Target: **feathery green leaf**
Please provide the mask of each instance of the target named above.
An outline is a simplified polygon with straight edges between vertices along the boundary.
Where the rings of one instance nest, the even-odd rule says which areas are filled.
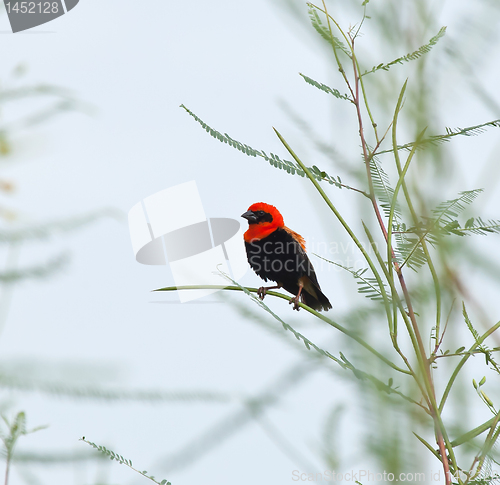
[[[341,94],[337,89],[330,87],[324,84],[318,82],[301,73],[298,74],[305,80],[305,82],[315,87],[320,90],[332,95],[339,99],[343,99],[348,101],[353,102],[349,95],[345,94]]]
[[[485,221],[479,217],[472,217],[466,222],[464,227],[454,227],[450,233],[462,236],[466,236],[471,234],[482,235],[486,235],[494,233],[496,234],[500,234],[500,220],[489,220]]]
[[[402,64],[405,62],[409,62],[417,59],[429,52],[432,48],[445,34],[446,30],[446,27],[442,27],[436,35],[430,39],[429,43],[425,44],[415,51],[404,56],[398,58],[386,64],[382,63],[378,65],[373,67],[370,71],[365,71],[361,76],[375,72],[379,70],[389,70],[393,65],[398,64]]]
[[[491,121],[465,128],[453,128],[445,127],[446,134],[436,135],[423,139],[418,142],[413,142],[402,145],[398,145],[398,150],[411,150],[416,144],[419,148],[423,148],[429,145],[436,146],[442,143],[450,141],[450,139],[456,136],[476,136],[485,132],[487,127],[493,127],[500,128],[500,119],[496,119]],[[393,149],[389,150],[385,150],[378,152],[378,155],[386,153],[393,153]]]
[[[335,48],[339,49],[343,52],[351,59],[352,53],[345,45],[341,40],[331,33],[329,28],[323,24],[320,18],[316,9],[309,3],[309,8],[308,13],[312,24],[314,28],[322,38]]]
[[[395,249],[396,258],[402,266],[407,265],[414,270],[425,264],[426,258],[421,244],[424,239],[435,247],[439,236],[453,235],[464,236],[470,234],[477,234],[500,233],[500,221],[489,220],[485,222],[480,218],[471,218],[465,224],[463,228],[456,218],[473,202],[484,189],[475,189],[458,193],[459,197],[442,202],[431,211],[435,217],[425,218],[425,222],[416,227],[408,228],[403,224],[394,224],[393,231],[398,243]]]
[[[257,150],[249,146],[231,138],[227,133],[223,134],[212,128],[204,122],[184,105],[180,106],[199,123],[205,131],[213,137],[226,144],[249,156],[256,157],[260,157],[267,161],[273,167],[283,170],[292,175],[296,174],[302,177],[306,176],[302,169],[296,162],[282,159],[273,153],[267,154],[266,152]],[[317,180],[326,182],[339,188],[344,187],[350,189],[352,188],[339,182],[340,179],[330,175],[316,166],[308,167]]]
[[[171,485],[170,481],[164,480],[158,482],[153,476],[149,476],[147,471],[141,471],[133,467],[131,460],[127,459],[111,450],[109,450],[105,447],[94,443],[87,440],[83,437],[79,439],[91,446],[98,451],[106,456],[111,460],[113,460],[128,467],[139,474],[152,481],[158,485]]]
[[[432,212],[435,216],[434,226],[442,220],[448,223],[452,223],[458,215],[466,209],[466,206],[471,204],[484,189],[474,189],[472,190],[460,192],[457,198],[445,201],[439,204]]]
[[[375,194],[379,200],[386,217],[389,217],[392,200],[394,194],[394,190],[391,185],[390,180],[387,174],[383,169],[382,166],[377,157],[373,156],[370,160],[370,170]],[[395,222],[399,222],[401,215],[399,204],[396,204],[394,212],[394,218]]]

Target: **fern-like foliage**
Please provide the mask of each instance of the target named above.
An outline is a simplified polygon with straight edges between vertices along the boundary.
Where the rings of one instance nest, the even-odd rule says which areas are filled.
[[[401,265],[407,264],[410,268],[415,269],[422,266],[426,261],[422,246],[424,240],[435,246],[438,242],[438,237],[451,235],[466,236],[472,234],[485,235],[493,233],[500,234],[500,221],[496,220],[485,221],[480,218],[469,218],[462,227],[458,220],[459,216],[476,198],[484,189],[476,189],[468,191],[460,192],[459,197],[442,202],[432,211],[434,217],[426,218],[416,227],[407,228],[405,224],[394,224],[393,229],[398,244],[395,250],[397,259]]]
[[[336,89],[328,86],[322,83],[316,81],[301,73],[298,74],[305,80],[305,82],[313,86],[322,91],[332,95],[337,98],[353,102],[349,95],[340,93],[341,92]]]
[[[101,453],[108,457],[110,460],[115,461],[128,467],[144,477],[152,481],[158,485],[171,485],[171,482],[165,479],[160,482],[156,480],[154,476],[148,475],[148,471],[141,471],[133,467],[132,461],[110,450],[105,447],[94,443],[89,441],[84,437],[79,440],[86,443],[94,448]]]
[[[6,433],[2,427],[0,427],[0,439],[3,443],[4,448],[1,452],[6,461],[5,478],[5,484],[9,483],[9,477],[10,465],[13,459],[13,454],[16,444],[20,437],[46,428],[46,426],[41,426],[28,430],[26,426],[26,417],[25,413],[21,411],[10,421],[9,419],[2,415],[3,421],[7,428]]]
[[[348,272],[357,280],[358,292],[373,301],[383,301],[384,297],[381,290],[377,278],[366,276],[365,275],[369,268],[363,268],[359,270],[345,266],[315,254],[319,258],[327,262],[343,269]],[[387,294],[387,289],[384,284],[388,301],[391,302],[391,298]]]
[[[296,174],[305,178],[305,173],[297,163],[292,161],[282,159],[273,153],[267,154],[266,152],[257,150],[232,138],[226,133],[223,134],[212,128],[204,122],[196,115],[182,104],[181,107],[199,123],[205,131],[218,140],[227,144],[250,157],[260,157],[267,161],[272,166],[279,169],[284,170],[288,173],[294,175]],[[319,181],[325,181],[339,188],[344,187],[349,189],[352,188],[343,183],[338,175],[336,178],[321,170],[314,165],[308,168],[315,178]]]
[[[472,189],[474,190],[464,191],[459,193],[459,197],[440,203],[432,212],[435,216],[435,224],[439,223],[442,219],[446,223],[451,223],[455,221],[456,217],[466,209],[466,206],[471,204],[484,189]]]
[[[362,76],[375,72],[379,70],[383,70],[387,71],[396,64],[401,64],[415,60],[430,52],[434,45],[445,35],[446,31],[446,27],[441,27],[438,33],[430,39],[428,43],[420,47],[415,51],[404,56],[398,58],[386,64],[382,63],[374,67],[370,70],[363,73],[362,72]]]
[[[391,185],[389,177],[383,169],[381,163],[374,155],[370,160],[370,171],[375,194],[380,202],[382,208],[386,216],[389,217],[391,205],[394,193],[394,191]],[[394,220],[397,224],[401,218],[401,211],[398,203],[396,203],[394,213]]]
[[[427,146],[436,146],[442,143],[445,143],[449,141],[454,137],[459,136],[476,136],[485,132],[487,127],[493,127],[500,128],[500,119],[496,119],[491,121],[469,127],[463,128],[458,127],[454,128],[445,127],[446,134],[436,135],[414,142],[402,145],[398,145],[398,150],[405,150],[410,151],[416,144],[418,148],[424,148]],[[378,154],[393,153],[392,149],[388,150],[379,151]]]
[[[406,265],[415,271],[426,263],[426,257],[422,245],[423,238],[419,233],[415,233],[411,230],[407,232],[401,231],[407,227],[403,224],[393,226],[393,231],[396,241],[396,246],[393,248],[396,260],[400,266]]]
[[[476,218],[472,217],[466,221],[464,227],[457,227],[453,229],[453,233],[459,235],[467,235],[471,234],[482,235],[486,235],[494,233],[496,234],[500,234],[500,220],[489,220],[485,221],[479,217]]]
[[[308,12],[311,23],[314,28],[322,38],[335,48],[340,50],[350,58],[352,57],[351,52],[340,39],[333,35],[328,27],[323,24],[320,18],[316,9],[310,4],[308,4],[309,8]]]
[[[0,433],[1,438],[4,444],[7,454],[11,454],[16,443],[19,437],[27,434],[26,423],[26,417],[24,412],[19,412],[14,419],[10,422],[4,415],[2,418],[7,427],[7,433],[3,433],[3,429]]]

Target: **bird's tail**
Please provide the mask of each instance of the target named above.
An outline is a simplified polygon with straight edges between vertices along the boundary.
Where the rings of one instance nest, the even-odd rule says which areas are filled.
[[[301,294],[301,301],[306,305],[318,311],[322,311],[322,310],[326,311],[332,308],[332,306],[328,299],[322,292],[319,288],[315,288],[315,296],[308,292],[304,290]]]

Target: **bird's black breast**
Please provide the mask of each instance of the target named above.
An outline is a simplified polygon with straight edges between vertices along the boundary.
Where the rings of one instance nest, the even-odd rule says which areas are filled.
[[[252,268],[264,281],[271,280],[280,284],[286,288],[288,282],[296,284],[299,278],[305,275],[309,276],[312,281],[317,282],[314,270],[304,250],[291,234],[284,229],[278,228],[268,236],[260,240],[255,240],[251,242],[245,242],[246,251],[249,263]]]

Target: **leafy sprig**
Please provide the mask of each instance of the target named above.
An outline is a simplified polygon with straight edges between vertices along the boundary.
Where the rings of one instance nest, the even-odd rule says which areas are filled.
[[[298,74],[304,79],[304,81],[307,83],[328,94],[330,94],[339,99],[347,100],[348,101],[353,102],[349,95],[340,93],[340,91],[334,88],[332,88],[322,83],[318,82],[307,76],[301,73]]]
[[[226,133],[223,134],[209,126],[190,110],[182,104],[181,107],[199,123],[205,131],[218,140],[227,144],[250,157],[260,157],[267,161],[272,166],[279,169],[284,170],[289,174],[294,175],[296,174],[305,178],[305,172],[297,163],[289,160],[282,159],[277,155],[271,152],[268,156],[265,151],[255,149],[232,138]],[[354,188],[347,185],[343,184],[339,176],[335,177],[330,175],[326,172],[313,165],[314,166],[308,167],[310,171],[318,181],[325,181],[339,188],[344,188],[356,191],[366,195],[363,191]]]
[[[168,480],[164,479],[159,482],[153,475],[149,475],[147,471],[141,471],[133,466],[131,460],[123,457],[123,456],[112,451],[103,446],[99,445],[87,440],[85,436],[79,439],[91,446],[99,452],[107,456],[110,460],[115,461],[126,466],[134,471],[158,485],[172,485]]]
[[[500,221],[494,220],[485,221],[480,218],[469,218],[462,226],[458,220],[458,216],[465,211],[467,206],[473,203],[483,189],[475,189],[461,192],[457,198],[444,201],[431,211],[434,217],[424,217],[418,226],[407,228],[405,224],[393,224],[393,230],[398,244],[395,251],[401,266],[407,265],[414,270],[420,267],[427,261],[422,245],[424,240],[437,247],[440,237],[451,235],[466,236],[471,234],[484,235],[495,233],[500,233]]]
[[[457,136],[476,136],[485,132],[486,128],[491,127],[500,128],[500,119],[489,121],[481,124],[463,128],[458,127],[454,128],[445,127],[446,134],[434,135],[420,140],[397,146],[397,150],[410,150],[415,146],[420,149],[430,146],[437,146],[443,143],[448,142],[453,138]],[[377,153],[380,154],[393,153],[393,149],[380,151]]]
[[[397,64],[401,64],[412,61],[418,59],[429,52],[446,33],[446,28],[447,27],[443,26],[436,35],[431,38],[427,44],[421,46],[417,50],[406,55],[398,58],[386,64],[382,63],[378,65],[373,67],[372,69],[361,74],[362,77],[368,74],[373,73],[379,70],[383,70],[387,71],[393,66]]]
[[[322,38],[328,42],[328,44],[332,45],[340,50],[347,56],[351,59],[352,55],[350,49],[337,37],[334,35],[328,27],[324,25],[316,9],[312,4],[308,4],[309,8],[308,12],[311,23],[314,28]]]

